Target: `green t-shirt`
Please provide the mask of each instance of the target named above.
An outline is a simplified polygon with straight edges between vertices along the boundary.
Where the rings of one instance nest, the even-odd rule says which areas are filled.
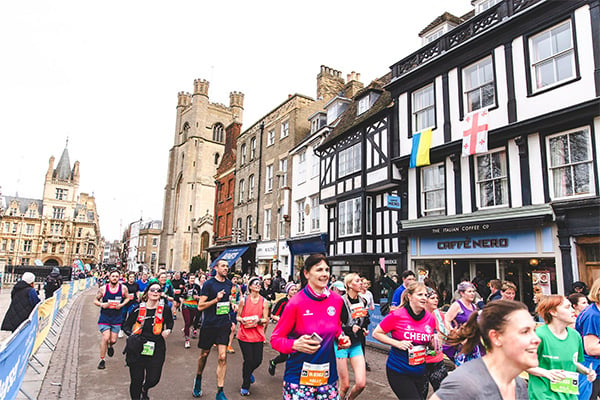
[[[541,340],[537,351],[539,363],[539,367],[549,370],[554,369],[558,369],[566,371],[576,372],[576,368],[573,362],[574,354],[579,362],[583,362],[584,357],[582,339],[578,332],[571,328],[567,328],[567,337],[563,340],[556,337],[550,330],[547,325],[542,325],[536,329],[536,333]],[[575,394],[559,393],[551,390],[550,381],[545,378],[530,375],[528,390],[530,400],[560,399],[561,400],[577,400],[578,396]]]

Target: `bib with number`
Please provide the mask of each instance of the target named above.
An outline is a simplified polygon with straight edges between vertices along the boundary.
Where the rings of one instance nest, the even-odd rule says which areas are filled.
[[[149,356],[153,356],[155,348],[155,342],[149,341],[148,341],[144,343],[141,355]]]
[[[322,386],[328,384],[329,374],[329,363],[321,364],[312,364],[304,361],[302,368],[299,384],[309,386]]]
[[[412,366],[420,365],[424,363],[425,361],[426,351],[426,347],[422,345],[418,345],[420,346],[414,346],[410,349],[408,351],[408,357],[409,365]]]
[[[565,378],[558,382],[551,382],[550,387],[553,392],[570,394],[575,395],[579,394],[578,386],[579,374],[575,372],[563,371]]]
[[[352,304],[350,305],[351,317],[353,319],[357,319],[368,316],[368,312],[366,308],[363,305],[362,301],[358,302],[360,303]]]
[[[229,313],[230,305],[229,301],[225,301],[227,302],[218,302],[216,305],[216,315],[225,315]]]

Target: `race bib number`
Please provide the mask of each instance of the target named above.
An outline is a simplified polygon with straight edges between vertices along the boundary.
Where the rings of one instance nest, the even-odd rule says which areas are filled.
[[[302,368],[299,384],[301,385],[312,386],[322,386],[327,384],[329,377],[329,363],[321,364],[312,364],[304,361]]]
[[[553,392],[577,395],[579,394],[578,387],[578,382],[579,374],[575,372],[563,371],[565,378],[558,382],[551,382],[550,387]]]
[[[134,295],[133,293],[129,293],[128,296],[129,300],[133,300],[134,299]]]
[[[424,363],[425,362],[426,350],[425,346],[421,345],[417,346],[414,346],[410,349],[408,351],[408,357],[409,365],[412,366],[420,365]]]
[[[116,309],[119,304],[120,304],[120,300],[108,300],[108,308],[111,309]]]
[[[187,293],[188,298],[193,298],[194,291],[192,290],[188,290]]]
[[[224,315],[228,314],[230,309],[230,305],[229,301],[225,301],[227,302],[218,302],[216,305],[216,315]]]
[[[152,356],[153,356],[155,348],[155,342],[149,341],[148,341],[144,343],[141,355]]]
[[[362,302],[358,302],[360,303],[352,304],[350,306],[351,314],[351,318],[354,319],[358,319],[363,317],[367,317],[368,313],[367,309],[363,306]]]
[[[174,294],[179,295],[181,293],[181,289],[174,289]]]

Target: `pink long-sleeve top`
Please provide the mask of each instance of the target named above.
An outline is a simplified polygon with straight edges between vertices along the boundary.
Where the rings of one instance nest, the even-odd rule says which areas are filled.
[[[343,303],[342,298],[335,293],[327,291],[322,295],[317,295],[307,286],[290,299],[270,338],[272,348],[284,354],[291,354],[287,361],[284,382],[299,384],[301,373],[305,363],[321,365],[328,364],[329,370],[328,384],[332,384],[338,381],[334,348],[337,339],[342,333],[340,316]],[[292,347],[295,339],[303,335],[311,335],[316,332],[323,339],[320,349],[314,354],[308,354],[294,351]]]

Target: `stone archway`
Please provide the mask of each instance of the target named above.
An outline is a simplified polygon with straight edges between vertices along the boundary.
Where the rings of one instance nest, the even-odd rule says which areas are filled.
[[[53,258],[49,258],[44,262],[44,266],[60,266],[59,261]]]

